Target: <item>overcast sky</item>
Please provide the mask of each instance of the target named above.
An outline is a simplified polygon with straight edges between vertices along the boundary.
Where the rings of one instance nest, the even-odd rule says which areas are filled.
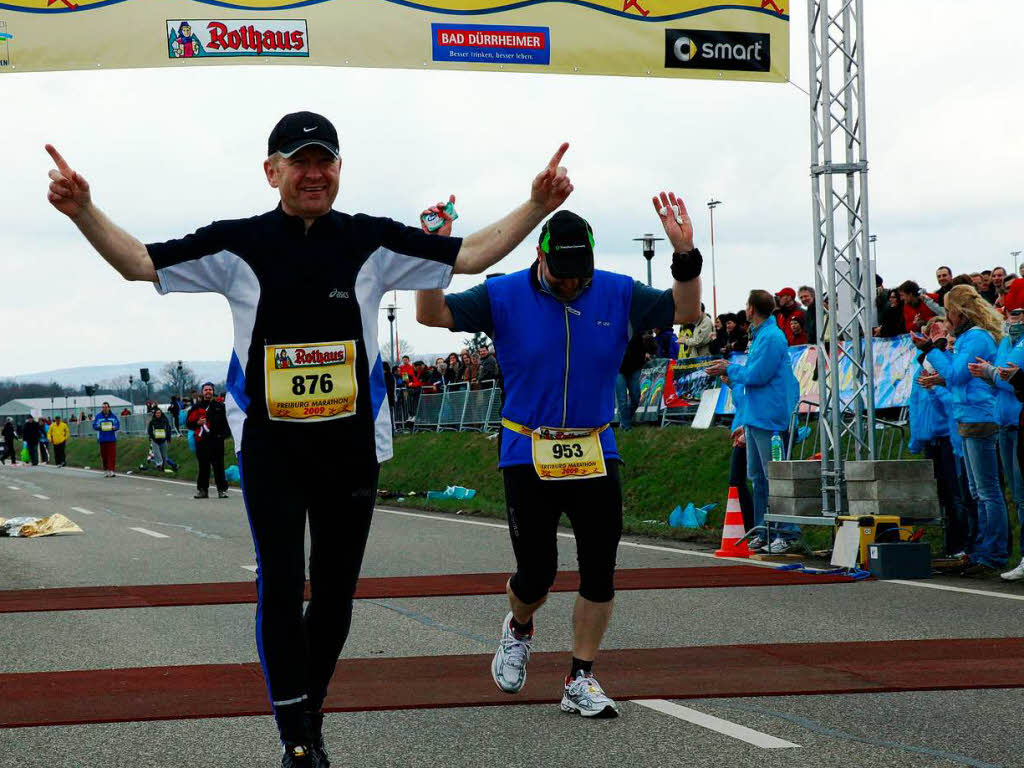
[[[813,281],[807,96],[793,85],[653,79],[256,66],[3,75],[2,86],[3,171],[0,186],[0,277],[4,320],[0,336],[0,377],[64,367],[154,359],[225,359],[230,355],[232,328],[225,300],[204,294],[158,297],[151,285],[123,282],[45,200],[49,159],[42,145],[51,140],[92,184],[95,203],[144,242],[179,236],[215,219],[251,215],[277,204],[261,172],[267,136],[280,114],[302,108],[322,112],[336,122],[345,163],[337,209],[387,215],[414,224],[422,207],[453,192],[459,197],[457,234],[471,234],[527,198],[531,180],[563,139],[572,143],[565,160],[576,189],[566,206],[588,218],[595,228],[598,266],[644,278],[645,265],[633,237],[660,227],[650,204],[651,194],[665,188],[684,196],[695,222],[697,244],[710,256],[706,202],[713,196],[725,202],[715,213],[719,311],[741,308],[749,288],[777,289]],[[1024,3],[1014,0],[974,5],[934,0],[866,1],[866,36],[871,230],[878,235],[878,271],[890,286],[910,277],[932,286],[937,264],[965,271],[1012,263],[1009,251],[1024,248],[1024,143],[1021,139],[1024,90],[1019,35],[1024,25]],[[399,331],[421,353],[458,348],[461,340],[452,333],[415,326],[412,294],[399,294]],[[807,88],[806,6],[797,2],[791,20],[792,80]],[[503,272],[527,267],[533,259],[533,236],[500,265]],[[668,250],[663,244],[655,259],[655,286],[669,286]],[[463,290],[478,278],[457,276],[452,288]],[[710,275],[704,285],[710,306]]]

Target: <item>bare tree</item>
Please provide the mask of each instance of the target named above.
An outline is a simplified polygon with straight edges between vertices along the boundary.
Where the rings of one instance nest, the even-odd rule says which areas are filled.
[[[189,393],[193,389],[198,388],[198,380],[195,371],[186,365],[177,363],[167,363],[161,370],[161,380],[164,387],[171,395],[180,395]]]

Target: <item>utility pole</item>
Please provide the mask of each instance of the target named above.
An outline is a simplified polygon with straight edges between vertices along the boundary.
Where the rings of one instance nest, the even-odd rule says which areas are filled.
[[[723,203],[713,198],[707,204],[710,216],[711,245],[712,279],[713,303],[713,317],[718,318],[717,308],[716,277],[715,252],[714,215],[714,209]]]

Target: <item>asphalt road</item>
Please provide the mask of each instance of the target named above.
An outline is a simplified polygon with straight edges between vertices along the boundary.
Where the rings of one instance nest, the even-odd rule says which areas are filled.
[[[648,766],[1024,766],[1018,733],[1021,691],[1012,689],[884,694],[708,699],[675,703],[798,746],[769,750],[716,731],[631,702],[623,702],[624,718],[593,723],[562,715],[556,706],[513,706],[328,714],[325,730],[335,766],[533,766],[537,765]],[[193,501],[188,484],[133,477],[103,478],[99,472],[22,467],[0,467],[0,517],[63,513],[83,527],[85,535],[0,540],[0,589],[252,580],[253,548],[239,493],[226,500]],[[990,581],[935,579],[925,586],[882,582],[832,585],[620,592],[606,648],[654,648],[726,644],[1021,636],[1024,588]],[[255,661],[252,605],[0,614],[0,673]],[[0,730],[0,766],[92,767],[121,766],[277,766],[275,729],[270,717],[251,717]],[[501,596],[358,601],[346,657],[434,656],[491,651],[505,608]],[[506,533],[499,522],[380,509],[376,515],[363,573],[367,576],[396,576],[509,570],[514,566]],[[618,556],[621,567],[729,566],[702,551],[650,540],[625,540]],[[565,651],[569,648],[571,595],[555,594],[538,619],[537,650]],[[572,534],[560,538],[560,568],[576,567]]]

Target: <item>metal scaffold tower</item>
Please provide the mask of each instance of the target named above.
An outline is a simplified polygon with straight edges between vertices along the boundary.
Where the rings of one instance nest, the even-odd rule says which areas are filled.
[[[824,516],[847,513],[844,466],[845,449],[856,459],[875,459],[874,374],[872,339],[875,287],[874,270],[869,257],[867,154],[863,34],[863,0],[808,0],[809,81],[811,94],[811,170],[813,202],[815,273],[820,397],[819,436],[822,459],[822,508]],[[841,395],[840,357],[848,358],[850,365],[845,397]],[[824,308],[824,296],[828,296],[829,306]]]

